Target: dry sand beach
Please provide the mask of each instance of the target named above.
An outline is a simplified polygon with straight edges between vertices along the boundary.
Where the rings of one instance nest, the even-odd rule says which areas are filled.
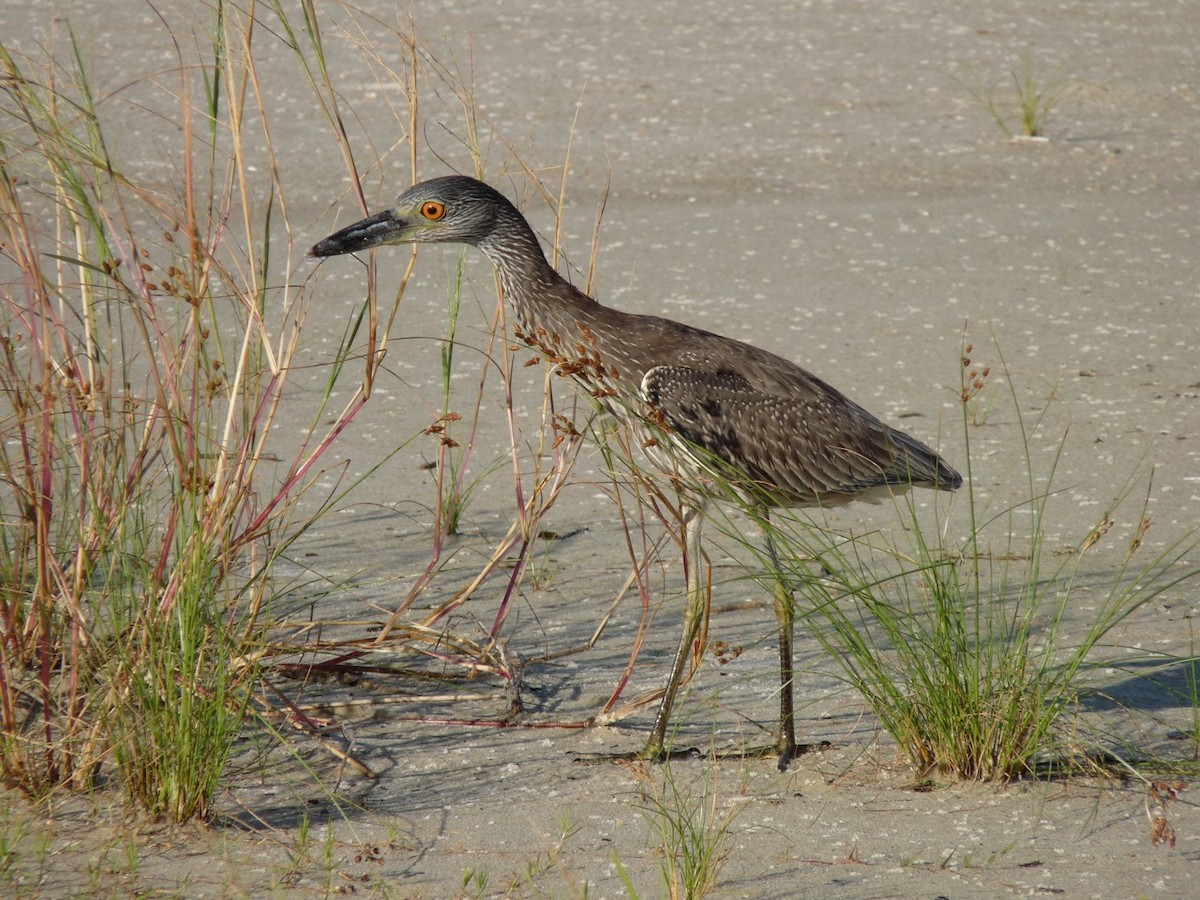
[[[593,295],[609,305],[678,319],[767,348],[811,370],[881,417],[965,463],[958,380],[963,335],[995,375],[996,406],[971,432],[974,490],[1003,506],[1023,439],[1000,376],[1001,354],[1025,415],[1046,417],[1035,460],[1061,455],[1044,526],[1049,549],[1078,544],[1136,471],[1138,486],[1084,572],[1063,630],[1082,629],[1137,526],[1150,467],[1147,546],[1164,547],[1200,524],[1200,15],[1195,0],[951,4],[916,0],[733,3],[363,2],[359,12],[319,2],[331,72],[362,160],[385,157],[363,177],[369,206],[377,211],[410,182],[403,92],[380,71],[407,58],[387,30],[417,25],[422,51],[471,81],[486,174],[548,238],[556,224],[515,161],[517,156],[555,192],[570,158],[559,267],[581,283],[602,201]],[[776,717],[773,618],[762,589],[746,576],[737,537],[710,530],[716,589],[710,639],[742,651],[721,665],[711,652],[678,705],[676,744],[701,748],[700,758],[664,766],[576,764],[575,754],[637,749],[650,729],[653,705],[611,724],[574,728],[599,712],[623,674],[642,609],[628,596],[592,649],[551,658],[588,640],[630,573],[625,524],[608,494],[603,458],[587,446],[541,530],[546,534],[503,630],[505,658],[522,669],[523,727],[500,727],[512,692],[487,675],[416,698],[412,686],[391,678],[287,688],[338,723],[328,742],[371,768],[371,779],[303,738],[261,760],[248,745],[210,825],[169,828],[123,819],[103,797],[63,800],[46,813],[4,794],[0,872],[20,896],[138,895],[223,896],[524,896],[651,897],[663,893],[663,806],[728,825],[714,897],[1194,896],[1200,869],[1200,815],[1190,789],[1169,806],[1174,846],[1152,844],[1147,785],[1135,776],[978,784],[918,774],[802,623],[797,649],[799,738],[829,744],[779,772],[772,761],[707,756],[761,741]],[[384,621],[429,562],[432,441],[421,436],[443,399],[439,355],[457,249],[422,249],[374,393],[335,451],[348,479],[367,476],[290,549],[288,608],[317,620]],[[360,216],[336,142],[269,26],[256,36],[288,212],[296,282],[312,279],[294,418],[309,416],[328,378],[331,352],[363,302],[365,270],[351,259],[302,260],[302,250]],[[1143,605],[1095,653],[1136,662],[1089,671],[1076,725],[1114,753],[1186,762],[1197,717],[1180,660],[1195,656],[1196,581]],[[98,82],[111,90],[176,64],[162,21],[143,0],[59,3],[7,0],[0,15],[2,41],[29,54],[73,24]],[[440,601],[470,576],[510,525],[513,502],[501,384],[486,384],[472,466],[491,471],[466,509]],[[623,698],[661,687],[677,637],[683,597],[678,554],[667,547],[651,574],[655,620]],[[421,178],[473,169],[460,100],[433,81],[423,96],[416,139]],[[1010,76],[1028,57],[1038,73],[1070,82],[1039,141],[1009,139],[970,87],[994,83],[999,113],[1018,127]],[[467,398],[479,381],[496,294],[486,259],[466,254],[455,390]],[[481,641],[498,613],[506,579],[487,582],[455,613],[453,628]],[[132,117],[119,151],[150,178],[170,177],[157,136]],[[895,506],[850,506],[818,521],[851,531],[899,532]],[[518,418],[539,416],[545,378],[519,355],[513,383]],[[173,1],[161,11],[181,36],[211,23],[203,5]],[[396,291],[410,251],[380,251],[381,297]],[[371,65],[362,47],[375,36],[382,64]]]

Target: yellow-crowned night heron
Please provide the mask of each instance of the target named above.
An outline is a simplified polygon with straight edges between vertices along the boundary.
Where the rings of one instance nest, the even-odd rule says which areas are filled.
[[[392,208],[350,226],[314,245],[311,255],[325,257],[396,243],[464,243],[480,248],[498,271],[504,296],[515,306],[522,339],[579,380],[613,413],[643,434],[650,458],[683,485],[681,498],[688,594],[683,633],[649,741],[640,756],[660,759],[675,694],[704,613],[705,591],[700,574],[701,515],[714,484],[727,486],[764,514],[772,507],[839,505],[872,492],[904,490],[914,485],[955,491],[963,482],[959,474],[923,443],[886,425],[832,387],[788,360],[741,342],[660,317],[632,314],[605,307],[566,282],[548,263],[527,220],[504,196],[472,177],[450,176],[421,182],[401,194]],[[779,768],[785,769],[796,751],[792,685],[794,608],[768,535],[768,550],[776,568],[775,610],[778,619],[781,681]]]

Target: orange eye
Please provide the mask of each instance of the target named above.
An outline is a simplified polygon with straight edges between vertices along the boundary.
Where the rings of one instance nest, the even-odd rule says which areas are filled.
[[[443,203],[436,201],[428,201],[423,203],[420,209],[421,215],[425,218],[431,221],[437,221],[443,218],[445,214],[445,207]]]

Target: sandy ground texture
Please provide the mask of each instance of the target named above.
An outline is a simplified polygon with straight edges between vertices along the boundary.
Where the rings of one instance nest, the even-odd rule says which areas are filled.
[[[1139,466],[1154,465],[1147,544],[1162,548],[1200,522],[1200,17],[1194,0],[980,3],[917,2],[469,2],[410,3],[425,49],[472,76],[490,180],[524,206],[543,235],[555,226],[513,160],[513,151],[554,186],[569,143],[571,168],[562,235],[566,269],[585,270],[596,208],[608,187],[593,291],[608,304],[677,318],[757,344],[803,364],[873,411],[963,462],[958,360],[964,334],[998,373],[1001,350],[1027,415],[1048,411],[1040,459],[1063,450],[1046,524],[1048,547],[1078,543]],[[652,705],[607,727],[566,728],[598,713],[622,675],[641,609],[628,598],[592,650],[531,663],[587,641],[630,572],[623,525],[604,489],[603,460],[587,449],[544,528],[550,534],[505,626],[505,653],[524,666],[524,728],[481,727],[502,718],[512,696],[487,676],[421,697],[394,679],[297,691],[307,703],[360,703],[329,739],[379,776],[368,780],[311,743],[262,765],[248,748],[215,827],[159,830],[106,817],[90,799],[34,816],[12,801],[4,830],[20,846],[18,883],[29,896],[166,891],[191,896],[273,894],[627,896],[626,876],[643,898],[663,891],[663,823],[727,824],[715,896],[986,897],[1009,894],[1079,897],[1194,896],[1200,868],[1200,816],[1188,790],[1168,808],[1175,846],[1152,846],[1147,787],[1138,779],[1030,781],[1001,786],[920,781],[804,628],[797,645],[801,739],[830,743],[779,774],[772,761],[706,758],[659,767],[574,764],[574,753],[638,748],[650,728]],[[380,619],[410,587],[429,558],[429,442],[394,448],[430,422],[441,397],[438,350],[455,250],[422,250],[385,373],[339,453],[367,481],[296,545],[294,604],[318,619]],[[1111,737],[1113,749],[1182,761],[1191,753],[1195,714],[1177,658],[1194,654],[1195,585],[1183,585],[1144,607],[1108,641],[1112,655],[1165,654],[1151,665],[1100,668],[1077,727]],[[762,741],[775,716],[771,608],[739,567],[736,541],[714,534],[717,593],[711,638],[745,650],[723,666],[709,657],[679,704],[677,744],[727,750]],[[0,11],[4,41],[31,48],[69,18],[100,78],[111,87],[173,63],[160,21],[142,0],[55,4],[8,0]],[[339,156],[302,81],[280,77],[263,88],[285,114],[274,125],[296,244],[304,247],[358,217]],[[352,141],[367,159],[403,137],[399,90],[364,62],[355,28],[386,36],[367,16],[322,3],[336,88],[355,117]],[[499,464],[469,505],[444,592],[459,586],[511,521],[512,495],[498,381],[487,386],[474,465]],[[304,340],[314,372],[297,400],[298,417],[323,386],[329,354],[364,296],[363,267],[338,258],[322,264]],[[1071,81],[1040,142],[1008,140],[967,84],[995,84],[1003,115],[1016,119],[1008,77],[1028,53],[1037,72]],[[654,690],[666,675],[682,604],[678,559],[666,552],[652,582],[659,611],[624,697]],[[971,432],[975,489],[1002,507],[1021,440],[1017,418],[1000,402]],[[454,96],[429,92],[418,133],[422,177],[472,169]],[[1141,512],[1135,500],[1083,581],[1066,627],[1082,629]],[[486,260],[468,255],[460,338],[481,348],[496,297]],[[502,578],[478,590],[453,621],[456,629],[480,639],[499,608]],[[366,176],[377,209],[408,183],[406,146]],[[887,505],[839,511],[838,527],[894,529],[896,511]],[[544,380],[536,367],[515,378],[517,413],[535,415]],[[157,174],[155,136],[133,126],[119,138]],[[396,287],[408,250],[381,252],[382,294]],[[482,365],[467,352],[455,387],[468,397]],[[382,23],[403,23],[395,3],[362,3]],[[403,60],[400,46],[377,47],[389,66]]]

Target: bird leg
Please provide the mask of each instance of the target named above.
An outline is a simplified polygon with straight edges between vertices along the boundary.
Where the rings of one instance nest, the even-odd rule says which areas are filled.
[[[681,637],[675,655],[670,676],[658,709],[650,736],[641,752],[602,756],[598,759],[640,759],[659,762],[674,758],[693,758],[700,754],[695,748],[667,751],[665,744],[671,714],[683,674],[706,612],[709,584],[701,575],[702,556],[701,545],[702,507],[684,506],[681,517],[684,535],[687,589],[687,598]],[[795,611],[795,601],[771,534],[769,522],[764,511],[763,520],[766,547],[772,569],[774,606],[779,629],[780,684],[780,718],[779,735],[775,744],[750,753],[756,756],[777,753],[779,771],[786,771],[794,757],[811,749],[810,744],[797,744],[795,736],[793,650]],[[580,762],[592,761],[585,757],[579,757]]]
[[[701,578],[701,549],[702,507],[684,506],[681,510],[681,515],[684,538],[687,590],[687,596],[681,637],[675,656],[670,677],[658,709],[651,734],[639,757],[646,759],[661,760],[670,756],[664,749],[666,733],[675,699],[685,666],[705,613],[708,584]]]
[[[779,628],[780,680],[780,717],[779,734],[776,746],[779,771],[786,771],[792,759],[797,753],[794,719],[794,659],[793,654],[795,601],[780,563],[767,518],[764,516],[766,544],[772,567],[774,607]]]
[[[673,705],[686,663],[705,613],[707,584],[700,577],[701,543],[701,510],[686,508],[683,514],[687,567],[687,604],[681,638],[675,657],[671,675],[659,708],[651,735],[645,747],[638,755],[642,759],[663,760],[675,754],[664,751],[665,737]],[[769,519],[764,510],[763,523],[766,547],[770,562],[773,585],[772,592],[779,633],[780,687],[780,716],[779,733],[775,746],[761,749],[764,754],[774,751],[778,756],[779,771],[786,771],[794,757],[811,749],[810,745],[797,743],[795,735],[794,694],[794,641],[795,601],[773,539]],[[695,755],[695,750],[678,751],[679,756]]]

